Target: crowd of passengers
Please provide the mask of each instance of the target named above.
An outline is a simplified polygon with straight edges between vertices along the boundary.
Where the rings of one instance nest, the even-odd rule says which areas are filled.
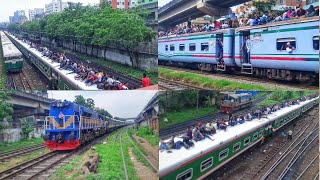
[[[268,107],[263,107],[252,111],[245,114],[233,115],[229,115],[229,119],[223,119],[225,118],[214,120],[205,124],[198,122],[198,124],[187,128],[185,133],[177,137],[182,140],[176,140],[174,135],[168,141],[160,140],[160,152],[167,150],[175,149],[179,149],[183,147],[188,149],[196,144],[194,143],[207,138],[212,141],[215,141],[212,137],[218,130],[227,131],[228,127],[236,126],[238,124],[242,124],[247,121],[251,121],[254,119],[258,120],[262,118],[267,118],[267,115],[271,114],[283,108],[298,104],[304,101],[309,100],[318,96],[318,94],[312,94],[314,95],[304,96],[294,100],[288,101]]]
[[[177,27],[166,32],[161,31],[158,33],[158,37],[162,37],[176,35],[187,34],[191,33],[209,31],[213,31],[221,29],[231,28],[235,28],[247,26],[252,26],[261,25],[273,22],[283,21],[295,19],[305,17],[319,16],[319,7],[314,8],[313,4],[306,10],[303,9],[301,5],[297,5],[296,10],[289,7],[289,9],[285,11],[273,11],[257,12],[253,14],[242,14],[238,16],[235,20],[228,19],[219,21],[215,21],[207,23],[202,26],[193,24],[192,25],[191,18],[188,19],[187,26],[182,27],[176,26]]]
[[[42,47],[38,44],[24,39],[21,40],[28,44],[32,48],[34,48],[40,52],[41,52],[42,56],[51,59],[51,63],[60,63],[59,70],[63,70],[72,71],[67,74],[76,74],[73,79],[83,82],[88,86],[96,85],[98,89],[105,90],[127,90],[129,89],[126,82],[121,82],[118,77],[110,75],[105,71],[86,66],[82,62],[78,63],[68,58],[64,53],[56,52],[50,50],[46,47]],[[142,79],[142,87],[150,86],[150,80],[145,72]]]

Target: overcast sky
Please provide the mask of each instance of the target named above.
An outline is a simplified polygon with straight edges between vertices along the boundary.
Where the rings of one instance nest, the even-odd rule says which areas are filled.
[[[143,109],[146,105],[157,92],[158,91],[147,91],[131,90],[129,91],[48,91],[49,97],[50,98],[73,101],[76,95],[81,95],[87,98],[91,98],[95,101],[96,107],[102,108],[108,111],[111,115],[115,117],[126,118],[133,118],[137,116]]]
[[[40,8],[45,8],[45,4],[48,4],[53,1],[51,0],[0,0],[0,22],[9,22],[9,16],[13,16],[13,13],[17,10],[26,10],[26,15],[29,19],[28,11],[29,9]],[[90,5],[97,4],[101,1],[97,0],[63,0],[63,2],[79,2],[84,4],[85,5],[92,4]]]

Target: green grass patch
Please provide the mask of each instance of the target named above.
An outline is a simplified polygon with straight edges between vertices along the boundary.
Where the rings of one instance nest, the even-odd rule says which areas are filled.
[[[1,46],[0,48],[0,90],[2,90],[6,89],[7,78],[6,75],[6,70],[4,65],[3,52]]]
[[[51,180],[60,179],[58,180],[71,179],[81,179],[79,178],[83,176],[80,172],[83,164],[82,160],[84,156],[84,154],[73,159],[68,163],[66,165],[62,166],[55,171],[55,173],[51,176],[50,177]]]
[[[150,144],[153,146],[158,146],[159,140],[159,136],[153,132],[152,128],[151,128],[147,126],[141,126],[138,130],[134,129],[132,129],[128,132],[134,131],[132,132],[136,132],[136,135],[141,137],[145,139]]]
[[[30,146],[33,146],[39,144],[44,143],[43,139],[41,138],[33,138],[31,139],[26,139],[19,141],[11,143],[0,143],[0,152],[4,152],[11,151],[23,148]]]
[[[159,120],[160,118],[159,124],[160,128],[164,128],[170,126],[188,121],[193,120],[193,119],[209,115],[214,113],[218,110],[214,107],[207,107],[203,108],[195,109],[197,108],[187,109],[183,110],[185,111],[179,112],[173,112],[167,113],[160,115]],[[163,121],[166,119],[168,119],[168,121]]]
[[[78,55],[79,58],[83,60],[89,60],[92,62],[103,66],[110,67],[110,68],[120,72],[125,75],[133,77],[137,79],[142,79],[142,76],[145,71],[146,73],[146,71],[138,68],[134,68],[129,66],[114,62],[113,61],[95,57],[92,57],[81,53],[73,52],[68,50],[68,53]],[[153,72],[147,71],[148,78],[149,76],[151,83],[152,84],[158,84],[158,74],[157,72]]]
[[[183,80],[189,83],[190,83],[204,87],[217,90],[272,90],[265,87],[258,85],[254,85],[235,82],[224,80],[215,80],[209,77],[203,75],[187,72],[181,72],[163,68],[158,68],[158,70],[159,76],[175,80]]]

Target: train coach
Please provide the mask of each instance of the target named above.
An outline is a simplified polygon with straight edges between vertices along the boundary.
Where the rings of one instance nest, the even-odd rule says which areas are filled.
[[[0,33],[1,39],[1,45],[3,57],[4,65],[7,72],[19,72],[22,70],[24,61],[22,53],[19,50],[11,41],[5,34],[5,33],[1,31]]]
[[[181,64],[185,67],[208,71],[222,71],[226,73],[239,73],[246,74],[250,76],[266,77],[272,79],[291,81],[297,81],[307,84],[311,84],[318,79],[319,71],[319,46],[318,17],[305,18],[271,23],[264,25],[236,28],[225,29],[214,31],[186,34],[168,37],[160,37],[158,42],[159,60],[159,64]],[[294,50],[286,50],[286,46],[289,42],[294,47]],[[249,53],[245,51],[244,44],[247,44],[249,48]],[[218,65],[221,60],[221,56],[223,61],[222,66]],[[220,41],[222,43],[223,49],[221,53]],[[249,43],[246,42],[248,38]]]
[[[195,146],[188,149],[183,148],[178,150],[174,150],[170,153],[164,152],[160,153],[159,158],[159,172],[160,180],[170,180],[168,179],[184,180],[203,179],[242,153],[262,140],[263,137],[266,137],[274,131],[278,130],[285,125],[298,117],[303,113],[315,106],[319,103],[319,98],[318,96],[308,100],[301,102],[297,105],[293,105],[289,107],[286,107],[268,116],[268,118],[254,119],[239,125],[228,127],[226,132],[219,130],[213,135],[214,141],[212,141],[205,139],[196,143]],[[175,141],[180,140],[180,138],[176,137]]]
[[[110,121],[107,120],[105,116],[101,115],[94,111],[81,105],[65,100],[66,101],[55,101],[50,104],[50,114],[46,118],[44,126],[45,126],[45,133],[44,138],[46,147],[52,150],[70,150],[75,149],[85,143],[89,142],[97,137],[116,129],[124,126],[123,122],[113,122],[111,127],[109,128]]]
[[[60,65],[60,64],[55,62],[53,63],[51,62],[53,61],[46,57],[43,57],[41,53],[34,49],[28,47],[31,47],[26,43],[11,35],[7,33],[6,33],[8,36],[12,41],[21,51],[41,72],[50,82],[51,84],[51,88],[49,89],[70,90],[99,90],[96,85],[88,86],[85,85],[85,83],[74,79],[75,74],[70,71],[62,69],[59,69]]]

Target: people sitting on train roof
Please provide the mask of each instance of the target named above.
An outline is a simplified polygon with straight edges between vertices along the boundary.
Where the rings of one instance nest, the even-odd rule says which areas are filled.
[[[162,140],[160,140],[160,143],[159,150],[162,152],[166,150],[169,150],[167,143]]]
[[[171,138],[167,143],[169,150],[172,149],[180,149],[181,147],[185,147],[187,150],[189,147],[189,145],[184,143],[185,142],[179,141],[181,140],[175,141],[174,138],[175,140],[175,136],[172,136]]]
[[[214,122],[212,121],[213,122],[208,122],[205,127],[205,131],[210,135],[212,135],[216,133],[216,130],[214,126]]]
[[[206,138],[210,139],[211,140],[212,140],[210,136],[209,135],[209,131],[208,133],[205,129],[205,126],[201,123],[203,122],[199,122],[197,127],[202,135]]]
[[[201,140],[204,139],[204,136],[200,133],[199,129],[195,126],[193,126],[192,133],[193,140],[196,141],[196,142]]]
[[[220,123],[219,128],[225,131],[226,131],[227,127],[227,125],[224,121],[223,119]]]
[[[179,137],[184,140],[182,141],[184,145],[185,148],[188,149],[193,146],[194,146],[194,143],[193,143],[191,138],[185,134],[184,134]]]

